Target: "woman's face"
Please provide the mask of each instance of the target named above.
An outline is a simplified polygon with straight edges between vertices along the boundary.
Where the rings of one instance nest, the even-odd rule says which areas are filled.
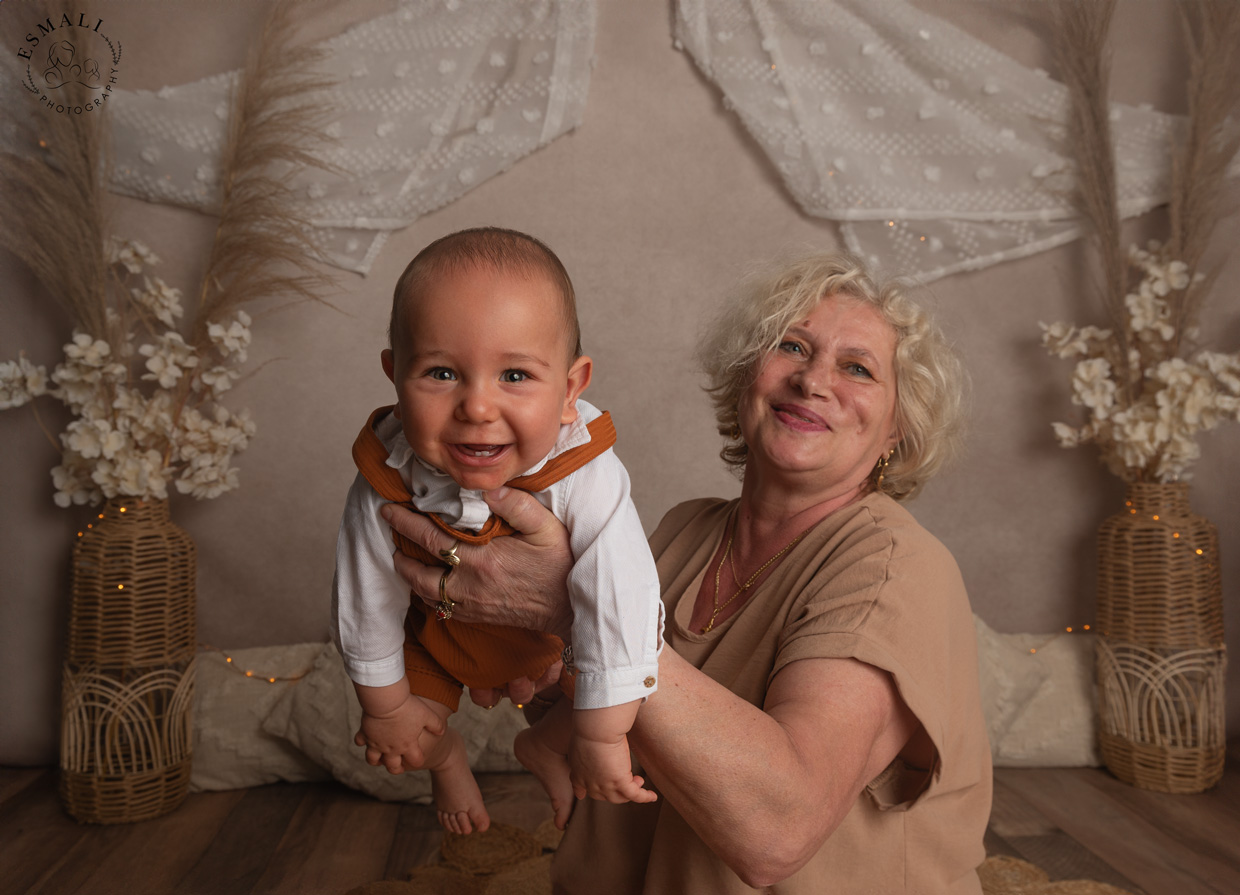
[[[754,383],[743,393],[738,410],[739,424],[749,448],[748,471],[796,477],[816,492],[848,493],[866,482],[879,458],[897,443],[896,419],[895,333],[874,306],[848,297],[832,296],[823,299],[808,316],[792,324],[777,348],[760,361]]]

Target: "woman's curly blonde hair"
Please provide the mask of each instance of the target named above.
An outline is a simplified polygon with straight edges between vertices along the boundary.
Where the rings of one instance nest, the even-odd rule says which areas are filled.
[[[745,279],[712,325],[699,346],[699,359],[706,373],[720,433],[727,439],[720,456],[741,477],[748,458],[748,447],[739,431],[738,404],[764,358],[779,345],[788,329],[811,312],[827,296],[841,296],[874,306],[896,333],[895,367],[897,394],[896,423],[900,438],[878,488],[898,500],[913,496],[940,467],[958,452],[963,440],[968,378],[960,359],[926,311],[906,295],[899,280],[876,282],[858,258],[842,252],[816,252],[781,261]]]

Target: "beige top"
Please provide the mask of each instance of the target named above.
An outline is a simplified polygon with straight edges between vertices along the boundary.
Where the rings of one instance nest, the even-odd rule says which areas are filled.
[[[811,530],[737,612],[706,635],[687,629],[705,569],[719,545],[735,501],[701,500],[681,504],[668,513],[651,539],[668,615],[667,642],[688,661],[750,703],[761,707],[770,681],[788,663],[805,658],[852,657],[890,672],[903,699],[927,731],[936,751],[931,769],[911,769],[898,760],[870,784],[820,851],[797,874],[763,891],[784,895],[871,893],[981,893],[975,869],[985,857],[982,841],[989,815],[992,789],[990,753],[980,701],[974,624],[964,585],[953,556],[894,500],[876,493],[829,516]],[[707,848],[664,796],[651,805],[578,802],[552,869],[556,893],[604,893],[744,893],[753,891]]]

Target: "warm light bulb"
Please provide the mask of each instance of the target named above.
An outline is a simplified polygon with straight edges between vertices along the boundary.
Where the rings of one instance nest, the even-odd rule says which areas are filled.
[[[1071,633],[1073,630],[1074,629],[1070,626],[1069,625],[1066,629],[1066,632]]]
[[[1156,514],[1152,517],[1154,521],[1159,521],[1160,517],[1160,516]]]
[[[1200,548],[1196,548],[1195,553],[1198,555],[1203,555],[1204,551]]]
[[[122,584],[118,584],[117,587],[118,590],[122,590],[124,589],[124,585]]]
[[[250,670],[246,670],[248,671],[245,671],[245,676],[249,677],[253,677],[254,672]]]

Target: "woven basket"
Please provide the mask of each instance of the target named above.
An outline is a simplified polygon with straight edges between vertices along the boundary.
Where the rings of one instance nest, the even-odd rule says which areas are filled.
[[[73,551],[73,600],[63,675],[60,794],[66,810],[79,821],[108,824],[145,820],[170,812],[186,797],[190,780],[191,732],[196,643],[195,616],[196,550],[188,534],[170,521],[167,501],[112,500],[79,535]]]
[[[1102,756],[1109,770],[1120,779],[1143,788],[1167,792],[1199,792],[1215,784],[1222,775],[1225,753],[1223,676],[1226,663],[1217,534],[1214,524],[1190,512],[1187,483],[1130,483],[1124,511],[1106,520],[1099,529],[1097,672]]]

